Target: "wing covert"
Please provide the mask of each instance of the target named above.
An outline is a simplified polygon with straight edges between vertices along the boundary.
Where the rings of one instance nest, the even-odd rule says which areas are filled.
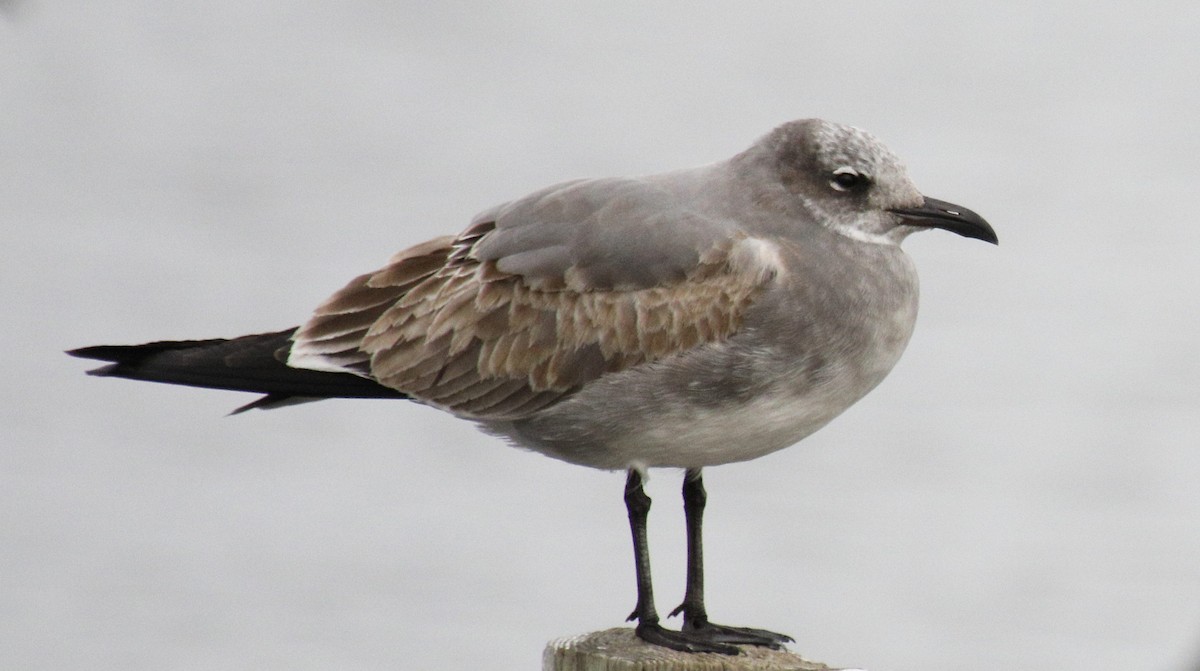
[[[483,214],[458,238],[439,238],[396,255],[383,269],[358,277],[323,304],[296,334],[289,365],[353,371],[424,402],[473,418],[510,419],[526,416],[559,400],[599,376],[663,358],[729,337],[740,327],[745,310],[779,268],[776,246],[718,223],[697,221],[691,237],[663,239],[659,218],[691,216],[666,202],[662,193],[603,198],[579,190],[589,182],[575,182],[563,187],[576,195],[550,204],[536,200],[564,198],[552,191]],[[568,218],[561,221],[546,220],[548,213]],[[581,207],[580,196],[594,207]]]

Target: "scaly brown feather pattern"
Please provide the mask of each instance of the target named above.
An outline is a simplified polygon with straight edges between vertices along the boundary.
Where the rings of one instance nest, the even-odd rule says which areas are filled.
[[[678,283],[637,289],[587,290],[568,271],[561,281],[531,283],[521,276],[500,272],[492,260],[480,261],[471,254],[475,245],[495,224],[484,220],[456,238],[443,237],[401,252],[379,271],[360,276],[324,303],[296,334],[294,350],[319,355],[333,367],[349,368],[424,402],[473,418],[512,419],[526,416],[565,397],[591,379],[727,338],[739,328],[743,313],[775,268],[745,249],[745,236],[720,243],[699,254],[699,262]]]

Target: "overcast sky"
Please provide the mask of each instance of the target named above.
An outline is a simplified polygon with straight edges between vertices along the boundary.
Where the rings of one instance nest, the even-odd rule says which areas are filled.
[[[763,3],[151,2],[58,3],[28,0],[0,4],[0,338],[7,355],[0,407],[0,666],[17,669],[380,669],[537,668],[546,640],[621,624],[636,598],[620,478],[510,449],[449,416],[410,403],[338,401],[224,418],[245,396],[84,377],[85,364],[60,352],[80,345],[236,335],[297,325],[323,297],[406,246],[463,228],[473,213],[561,179],[667,170],[727,158],[782,121],[815,115],[868,128],[895,149],[924,193],[976,209],[998,229],[1000,247],[930,232],[905,243],[922,274],[922,315],[905,359],[873,395],[797,448],[708,472],[709,609],[714,620],[791,632],[805,657],[878,671],[966,669],[1191,671],[1200,653],[1200,308],[1200,227],[1191,208],[1200,174],[1199,4],[1193,3]],[[660,611],[683,596],[683,525],[676,472],[654,474],[651,540]]]

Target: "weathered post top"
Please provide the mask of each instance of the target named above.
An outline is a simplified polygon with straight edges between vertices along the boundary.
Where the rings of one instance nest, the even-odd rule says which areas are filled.
[[[710,653],[686,653],[648,644],[637,638],[632,628],[614,628],[578,636],[555,640],[548,645],[543,654],[543,671],[840,671],[823,664],[805,660],[791,652],[760,647],[744,646],[740,655],[733,656]]]

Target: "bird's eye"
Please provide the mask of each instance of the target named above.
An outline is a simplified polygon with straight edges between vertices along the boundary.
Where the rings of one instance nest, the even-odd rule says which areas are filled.
[[[846,167],[842,167],[834,171],[830,180],[830,186],[836,190],[841,191],[848,191],[863,186],[868,182],[867,178],[852,168]]]

